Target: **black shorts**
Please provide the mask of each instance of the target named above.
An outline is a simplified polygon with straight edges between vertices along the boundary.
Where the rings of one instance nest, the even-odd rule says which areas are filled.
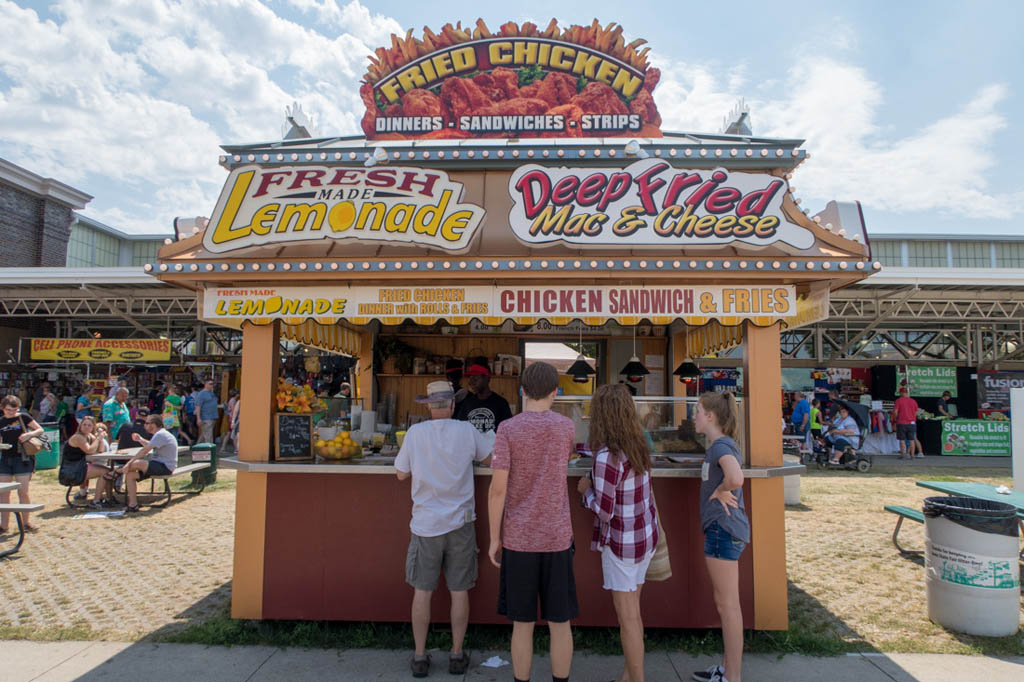
[[[897,424],[897,437],[899,441],[909,442],[916,439],[916,424]]]
[[[572,544],[568,549],[558,552],[520,552],[503,548],[500,571],[498,613],[516,622],[535,622],[537,618],[537,604],[540,600],[540,619],[558,623],[569,621],[579,614],[573,566],[575,548]]]
[[[157,461],[149,461],[146,473],[139,471],[139,481],[145,480],[147,478],[155,476],[168,476],[172,474],[172,472],[164,463]]]

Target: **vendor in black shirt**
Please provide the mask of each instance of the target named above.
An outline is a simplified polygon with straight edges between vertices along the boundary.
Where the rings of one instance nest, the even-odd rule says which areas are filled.
[[[143,437],[151,435],[145,429],[145,423],[150,413],[147,408],[143,407],[137,410],[136,418],[130,426],[126,425],[120,429],[118,439],[118,449],[122,450],[139,447],[139,444],[133,440],[133,434],[138,434]]]
[[[501,421],[510,418],[512,414],[509,404],[503,397],[491,391],[489,385],[491,373],[486,367],[480,364],[473,364],[465,372],[465,376],[469,394],[456,404],[453,418],[457,420],[468,421],[482,433],[496,430]]]

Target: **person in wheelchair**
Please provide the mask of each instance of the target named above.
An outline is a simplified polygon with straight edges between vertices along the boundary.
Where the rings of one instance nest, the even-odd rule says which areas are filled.
[[[860,427],[851,415],[847,406],[841,405],[839,409],[839,413],[825,439],[831,450],[830,464],[841,464],[842,456],[847,447],[857,451],[860,445]]]

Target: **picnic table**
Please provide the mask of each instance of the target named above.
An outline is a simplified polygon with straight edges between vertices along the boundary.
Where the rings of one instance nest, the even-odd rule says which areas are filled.
[[[917,481],[915,485],[934,490],[950,495],[968,497],[996,502],[1002,502],[1016,507],[1019,516],[1024,514],[1024,492],[1012,490],[1007,494],[996,493],[996,486],[984,483],[976,482],[950,481]]]
[[[0,559],[12,555],[18,551],[23,544],[25,533],[20,512],[38,511],[44,508],[42,504],[8,504],[3,506],[4,510],[12,512],[18,526],[19,534],[18,540],[14,548],[0,552]],[[0,483],[0,492],[14,492],[21,484],[17,482],[7,482],[5,483]]]
[[[170,502],[172,493],[168,479],[192,473],[210,466],[209,462],[203,462],[176,467],[170,476],[150,476],[150,495],[157,495],[165,501],[161,504],[154,503],[147,506],[164,507]],[[142,446],[86,455],[87,461],[100,463],[110,467],[116,468],[115,462],[125,463],[137,456],[142,449]],[[66,495],[66,500],[69,506],[76,506],[72,501],[71,494],[74,486],[69,486]],[[201,493],[205,487],[205,483],[200,483],[199,491],[179,492],[179,494],[191,495]],[[156,492],[155,487],[155,480],[163,480],[164,486],[163,492]],[[188,446],[178,445],[178,455],[190,450]],[[115,495],[124,493],[112,486],[111,493]]]

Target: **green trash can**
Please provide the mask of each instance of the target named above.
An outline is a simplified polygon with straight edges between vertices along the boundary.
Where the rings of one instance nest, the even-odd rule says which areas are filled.
[[[192,463],[206,462],[210,462],[210,467],[192,473],[192,481],[193,485],[210,485],[216,482],[218,457],[216,444],[212,443],[196,443],[191,448]]]
[[[49,442],[49,449],[40,451],[36,455],[36,470],[40,470],[53,469],[59,467],[61,446],[60,437],[60,428],[58,422],[48,422],[40,424],[44,430],[44,434]]]

